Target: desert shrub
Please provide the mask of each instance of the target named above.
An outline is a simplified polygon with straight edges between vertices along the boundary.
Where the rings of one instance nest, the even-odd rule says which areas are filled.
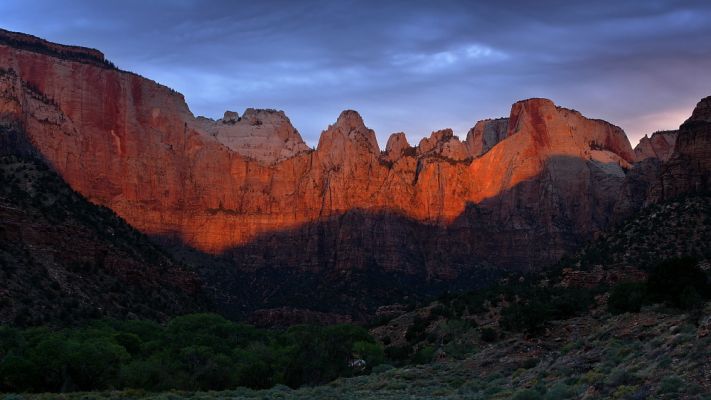
[[[677,393],[681,389],[684,384],[683,380],[678,377],[674,376],[670,376],[662,379],[659,389],[659,393],[664,394],[673,393]]]
[[[413,351],[412,345],[404,345],[402,346],[390,346],[385,349],[385,354],[387,358],[391,361],[397,362],[401,362],[409,359],[409,358]]]
[[[614,368],[610,373],[605,379],[604,382],[607,386],[612,387],[616,387],[622,385],[628,385],[636,382],[638,379],[635,375],[630,373],[623,368]]]
[[[540,400],[543,398],[540,393],[534,390],[530,389],[525,389],[517,391],[512,397],[512,400]]]
[[[385,356],[383,348],[375,342],[367,341],[358,341],[354,343],[352,347],[354,355],[359,357],[366,361],[368,368],[371,368],[371,366],[378,365],[383,363]]]
[[[681,292],[679,296],[678,304],[682,309],[689,310],[698,308],[703,305],[704,299],[697,289],[691,286],[686,286]]]
[[[433,307],[431,311],[431,315],[434,317],[438,317],[451,318],[454,316],[453,310],[445,305],[441,304],[439,304],[434,307]]]
[[[425,364],[431,362],[434,356],[436,349],[432,346],[425,346],[419,350],[413,355],[412,359],[413,363],[418,364]]]
[[[533,333],[538,333],[543,329],[545,322],[549,320],[551,311],[547,304],[535,300],[525,304],[513,304],[503,310],[500,323],[503,328],[514,331]]]
[[[447,355],[460,360],[473,353],[476,348],[469,343],[464,341],[458,341],[454,342],[451,342],[444,346],[444,350]]]
[[[480,335],[480,339],[485,342],[490,343],[491,343],[497,340],[498,336],[498,334],[496,330],[490,327],[486,327],[481,330]]]
[[[543,288],[527,284],[514,285],[502,293],[513,303],[503,310],[500,325],[505,329],[532,334],[540,333],[548,321],[567,319],[588,310],[593,301],[593,296],[590,290],[578,288]]]
[[[650,274],[647,281],[647,291],[652,301],[664,302],[673,306],[683,308],[691,308],[700,304],[703,298],[708,298],[710,289],[707,280],[706,274],[699,268],[695,259],[686,257],[668,260],[657,265]]]
[[[522,366],[525,369],[530,369],[535,367],[541,361],[537,358],[527,358],[527,359],[523,361]]]
[[[375,366],[372,370],[373,373],[378,374],[394,369],[395,367],[389,364],[382,364]]]
[[[556,383],[551,389],[546,392],[544,399],[547,400],[563,400],[570,399],[575,397],[575,393],[573,389],[569,386],[563,383]]]
[[[619,314],[627,312],[639,312],[644,302],[646,294],[645,283],[629,282],[617,284],[611,291],[607,306],[609,311],[613,314]]]
[[[635,398],[633,397],[638,391],[638,386],[621,385],[616,388],[612,394],[612,399],[622,399]]]

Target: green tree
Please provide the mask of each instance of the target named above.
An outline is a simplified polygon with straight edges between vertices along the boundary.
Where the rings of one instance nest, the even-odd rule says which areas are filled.
[[[35,364],[23,357],[12,354],[9,354],[0,361],[0,392],[21,392],[34,390],[40,383],[39,368]]]

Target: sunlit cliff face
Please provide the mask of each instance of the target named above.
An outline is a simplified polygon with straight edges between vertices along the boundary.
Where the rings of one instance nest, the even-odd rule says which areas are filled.
[[[484,146],[461,142],[450,133],[436,133],[420,147],[397,154],[381,154],[374,131],[368,129],[356,111],[346,111],[322,133],[316,150],[309,150],[283,113],[255,110],[218,121],[194,118],[180,95],[143,78],[95,65],[60,60],[44,55],[0,46],[0,66],[16,71],[4,76],[5,97],[4,110],[27,122],[27,132],[38,149],[73,187],[94,201],[110,207],[146,234],[175,236],[201,250],[216,253],[250,242],[265,232],[283,231],[356,209],[400,214],[425,223],[449,224],[463,213],[467,205],[498,197],[528,181],[534,181],[544,174],[551,175],[551,161],[561,158],[577,160],[576,179],[589,180],[586,163],[595,162],[611,166],[608,172],[619,179],[635,157],[622,130],[603,121],[589,120],[574,111],[556,107],[549,99],[524,100],[513,105],[505,134],[484,154],[465,152]],[[21,81],[29,82],[52,101],[39,99]],[[562,176],[549,182],[554,186],[571,178]],[[468,140],[484,140],[473,134]]]

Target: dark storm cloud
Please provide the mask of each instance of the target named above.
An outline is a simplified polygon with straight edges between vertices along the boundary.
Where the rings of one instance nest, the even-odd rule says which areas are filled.
[[[452,126],[462,137],[477,119],[507,115],[511,102],[528,97],[549,97],[560,105],[580,110],[587,116],[606,119],[625,128],[634,144],[640,136],[658,129],[676,128],[700,98],[711,93],[711,3],[704,1],[618,1],[579,2],[563,1],[430,2],[414,1],[265,1],[261,2],[135,1],[110,2],[4,1],[0,6],[0,27],[27,32],[55,41],[99,48],[121,68],[136,72],[183,92],[194,113],[218,118],[226,108],[241,111],[247,107],[283,108],[308,142],[315,145],[319,134],[345,108],[357,109],[378,133],[381,147],[390,132],[406,130],[411,142],[435,129]]]

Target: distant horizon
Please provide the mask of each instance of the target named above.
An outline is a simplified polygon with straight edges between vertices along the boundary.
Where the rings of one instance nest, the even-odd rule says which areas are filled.
[[[114,5],[81,0],[60,4],[47,0],[9,0],[0,4],[0,27],[37,36],[53,42],[99,49],[117,66],[182,92],[193,115],[219,119],[227,109],[266,108],[283,110],[309,146],[316,146],[320,134],[344,109],[356,109],[375,133],[382,148],[392,133],[405,132],[412,145],[436,130],[450,128],[462,141],[477,120],[508,117],[511,103],[533,97],[550,98],[556,105],[580,111],[586,118],[601,119],[623,128],[633,148],[641,138],[656,131],[678,129],[700,99],[711,94],[711,24],[711,2],[655,0],[633,5],[609,1],[587,4],[561,4],[553,0],[532,4],[522,1],[503,1],[494,5],[446,0],[435,5],[424,2],[319,1],[293,2],[279,0],[260,3],[190,0],[145,2],[129,0]]]

